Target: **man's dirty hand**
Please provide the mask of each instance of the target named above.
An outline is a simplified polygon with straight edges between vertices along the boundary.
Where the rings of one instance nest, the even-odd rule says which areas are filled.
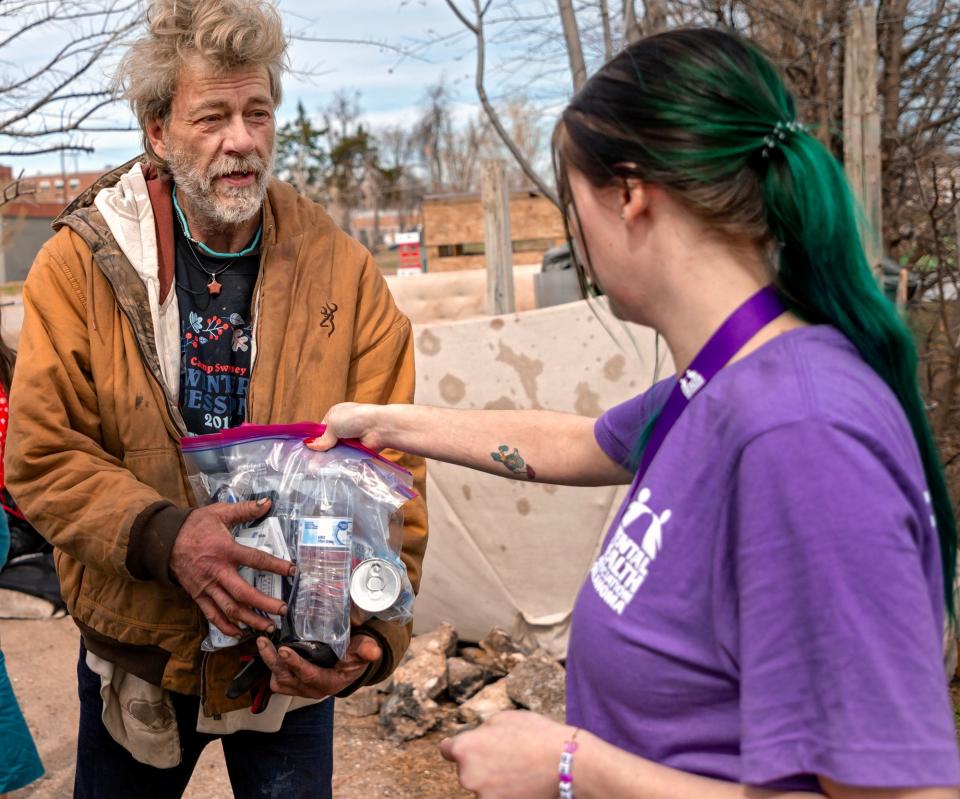
[[[352,636],[345,656],[332,668],[318,667],[300,656],[289,647],[281,646],[278,651],[265,636],[258,638],[258,647],[260,656],[271,670],[272,674],[270,688],[275,693],[320,699],[339,694],[363,676],[369,664],[378,662],[382,656],[381,647],[373,637],[360,633]]]
[[[172,548],[169,568],[172,575],[197,603],[207,620],[226,635],[241,635],[238,624],[242,623],[257,631],[272,632],[273,623],[253,609],[276,615],[286,615],[287,607],[283,602],[269,597],[249,585],[238,573],[238,567],[248,566],[256,570],[273,572],[285,576],[294,574],[293,563],[279,559],[259,550],[237,544],[230,531],[233,526],[260,518],[270,509],[269,500],[263,499],[256,502],[218,503],[194,510],[187,518]]]

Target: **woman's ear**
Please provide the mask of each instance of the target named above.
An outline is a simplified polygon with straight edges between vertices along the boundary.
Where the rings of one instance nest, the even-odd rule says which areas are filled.
[[[650,196],[649,187],[642,181],[635,178],[629,178],[625,180],[620,193],[621,209],[621,218],[630,226],[649,210]]]

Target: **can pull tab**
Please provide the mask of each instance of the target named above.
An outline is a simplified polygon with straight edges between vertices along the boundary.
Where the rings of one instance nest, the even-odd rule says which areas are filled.
[[[385,587],[385,581],[382,575],[382,567],[378,564],[373,564],[370,570],[370,574],[366,582],[366,588],[373,593],[382,593]]]

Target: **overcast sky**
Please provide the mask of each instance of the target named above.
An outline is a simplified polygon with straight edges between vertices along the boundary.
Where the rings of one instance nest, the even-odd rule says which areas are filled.
[[[338,88],[361,91],[365,116],[374,127],[395,122],[409,122],[416,118],[418,104],[426,87],[444,77],[455,88],[459,101],[458,113],[462,116],[473,113],[477,103],[473,87],[474,50],[472,37],[464,32],[450,41],[432,46],[423,59],[402,58],[392,49],[361,45],[295,42],[290,56],[295,70],[313,72],[312,79],[296,74],[286,77],[284,102],[279,113],[280,122],[294,115],[297,101],[302,100],[309,113],[315,113],[327,103]],[[423,40],[458,34],[464,30],[442,0],[279,0],[289,30],[308,31],[311,36],[341,39],[374,40],[407,47]],[[89,142],[97,148],[93,155],[69,155],[65,161],[68,169],[93,170],[121,163],[139,152],[138,133],[104,133]],[[29,174],[60,171],[61,156],[53,155],[3,159],[18,171],[22,168]],[[39,55],[37,42],[26,42],[22,51],[3,55],[26,60],[43,56],[49,58],[53,42],[45,42]],[[497,60],[518,54],[504,45],[491,53],[492,83],[496,83]],[[112,120],[122,126],[133,124],[129,112],[121,105],[112,112]],[[542,9],[544,0],[520,0],[519,5]]]

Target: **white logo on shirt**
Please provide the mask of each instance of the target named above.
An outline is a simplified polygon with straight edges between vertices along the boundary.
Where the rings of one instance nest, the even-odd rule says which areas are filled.
[[[684,377],[680,379],[680,389],[688,401],[704,386],[706,381],[701,374],[691,369],[687,369]]]
[[[596,560],[591,569],[591,581],[598,595],[618,616],[622,614],[646,579],[649,569],[663,545],[663,528],[672,515],[669,509],[658,515],[648,505],[652,492],[644,487],[625,512],[616,531],[603,554]],[[638,533],[645,518],[649,520],[639,545],[625,530],[631,526]]]

